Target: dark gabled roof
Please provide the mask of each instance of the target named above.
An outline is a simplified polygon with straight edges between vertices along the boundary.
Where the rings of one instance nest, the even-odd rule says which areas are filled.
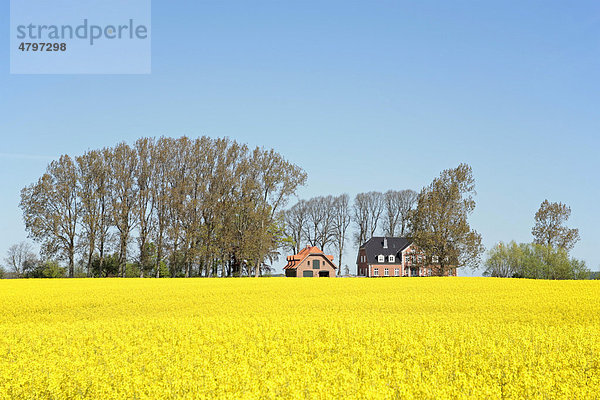
[[[390,255],[399,256],[399,253],[412,243],[409,239],[400,237],[372,237],[360,247],[365,249],[367,259],[367,263],[372,264],[377,263],[377,256],[380,255],[388,256]],[[387,241],[387,248],[384,248],[384,241]]]

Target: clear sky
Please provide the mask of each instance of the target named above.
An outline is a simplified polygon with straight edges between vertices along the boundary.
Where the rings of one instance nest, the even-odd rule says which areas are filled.
[[[599,270],[600,220],[600,2],[548,1],[357,2],[349,1],[152,1],[152,73],[148,75],[9,75],[8,0],[3,0],[0,15],[0,59],[0,259],[10,245],[26,238],[18,203],[20,189],[39,178],[49,161],[64,153],[72,155],[144,136],[226,136],[248,144],[271,147],[309,172],[308,184],[298,192],[301,197],[389,189],[421,189],[443,170],[465,162],[472,165],[479,195],[471,226],[481,232],[487,249],[500,240],[530,241],[534,213],[544,199],[564,202],[574,210],[569,224],[580,229],[581,240],[571,254],[586,261],[590,269]]]

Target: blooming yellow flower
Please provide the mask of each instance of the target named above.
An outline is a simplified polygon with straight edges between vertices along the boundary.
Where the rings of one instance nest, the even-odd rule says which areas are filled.
[[[0,399],[133,399],[184,398],[195,399],[307,399],[352,398],[371,399],[442,399],[449,398],[580,399],[600,398],[600,281],[541,281],[483,278],[301,279],[118,279],[2,280],[0,288]]]

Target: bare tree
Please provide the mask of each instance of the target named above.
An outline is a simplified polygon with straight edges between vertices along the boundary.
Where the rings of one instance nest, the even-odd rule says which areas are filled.
[[[24,241],[23,241],[9,247],[5,261],[7,265],[17,277],[22,277],[27,270],[33,267],[37,261],[36,256],[31,245]]]
[[[353,206],[353,219],[358,228],[355,235],[355,244],[359,246],[366,242],[369,228],[368,225],[369,220],[368,216],[368,212],[367,199],[366,193],[360,193],[356,195],[355,200]]]
[[[369,225],[369,235],[370,237],[374,236],[379,226],[379,222],[383,209],[383,195],[379,192],[368,192],[368,197]]]
[[[399,235],[403,237],[408,233],[409,217],[411,211],[414,207],[417,197],[417,193],[412,190],[403,190],[399,191],[389,190],[384,195],[384,214],[383,223],[384,235],[392,237]]]
[[[326,246],[332,243],[334,239],[334,197],[330,195],[328,196],[320,196],[309,199],[306,203],[306,216],[307,222],[304,228],[304,236],[310,245],[319,247],[321,250],[325,250]]]
[[[347,230],[351,221],[351,217],[349,203],[349,194],[342,194],[334,199],[333,206],[333,242],[334,246],[338,252],[338,275],[341,275],[342,265],[342,258],[347,235]]]
[[[379,222],[384,206],[384,198],[381,192],[372,191],[365,193],[359,193],[355,198],[353,209],[353,217],[355,222],[358,227],[358,232],[356,233],[355,240],[356,244],[360,246],[368,239],[374,235],[379,226]]]
[[[299,252],[303,244],[305,224],[307,224],[307,203],[305,200],[301,200],[292,207],[284,212],[285,233],[291,240],[288,246],[296,255]]]

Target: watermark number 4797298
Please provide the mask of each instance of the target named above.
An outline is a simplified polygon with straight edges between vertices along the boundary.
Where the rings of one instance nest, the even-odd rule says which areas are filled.
[[[67,43],[48,43],[44,42],[40,43],[31,43],[21,42],[18,48],[20,51],[49,52],[53,52],[63,51],[63,52],[67,50]]]

